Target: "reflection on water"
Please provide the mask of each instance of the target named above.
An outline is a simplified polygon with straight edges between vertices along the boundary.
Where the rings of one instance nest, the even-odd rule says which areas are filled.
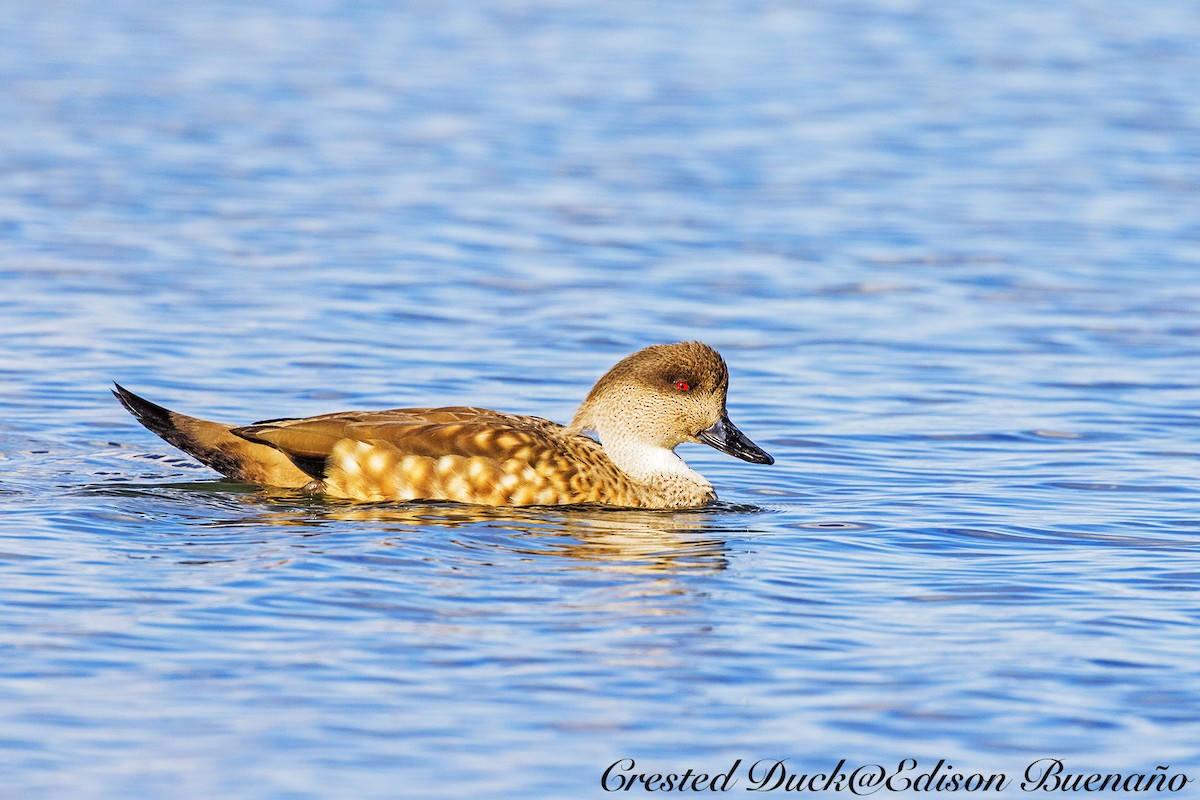
[[[441,503],[399,504],[356,504],[306,496],[302,491],[248,486],[223,482],[94,485],[81,488],[81,493],[125,497],[167,497],[193,508],[208,501],[241,506],[235,518],[213,520],[205,528],[277,526],[307,528],[315,537],[343,522],[384,534],[394,533],[446,538],[458,530],[499,532],[503,535],[461,544],[469,549],[500,549],[508,556],[558,557],[584,562],[584,566],[634,573],[673,572],[679,570],[720,570],[726,566],[722,535],[731,532],[718,518],[731,511],[741,514],[755,511],[754,507],[719,504],[705,510],[675,511],[573,507],[568,509],[526,508],[498,508]]]

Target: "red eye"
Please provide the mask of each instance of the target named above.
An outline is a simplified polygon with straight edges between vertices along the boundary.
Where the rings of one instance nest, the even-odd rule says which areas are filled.
[[[678,391],[682,392],[686,392],[690,390],[690,386],[688,382],[680,380],[675,383],[675,387]]]

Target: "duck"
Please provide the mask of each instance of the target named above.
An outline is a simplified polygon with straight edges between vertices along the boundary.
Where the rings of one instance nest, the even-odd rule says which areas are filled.
[[[536,417],[465,406],[339,412],[301,418],[277,418],[239,426],[187,416],[155,404],[114,383],[113,395],[139,422],[162,439],[230,479],[261,486],[300,490],[334,499],[361,503],[439,501],[492,506],[600,505],[630,508],[673,509],[702,507],[717,500],[713,485],[684,462],[674,450],[685,442],[702,443],[749,463],[772,465],[774,459],[732,424],[726,409],[729,375],[726,363],[715,349],[699,341],[648,346],[624,358],[598,379],[567,425]]]

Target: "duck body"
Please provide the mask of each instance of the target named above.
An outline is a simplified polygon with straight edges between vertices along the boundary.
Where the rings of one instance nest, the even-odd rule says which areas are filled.
[[[189,417],[149,402],[118,385],[113,394],[145,427],[227,477],[261,485],[304,489],[334,498],[364,502],[436,500],[497,506],[593,504],[645,508],[685,508],[702,506],[716,498],[712,485],[675,455],[674,447],[685,441],[701,441],[750,462],[771,464],[773,459],[733,427],[724,409],[728,374],[721,356],[705,344],[691,342],[647,348],[624,359],[597,382],[569,426],[540,418],[471,407],[417,408],[335,413],[296,419],[275,419],[240,427]],[[594,430],[600,441],[584,434]]]

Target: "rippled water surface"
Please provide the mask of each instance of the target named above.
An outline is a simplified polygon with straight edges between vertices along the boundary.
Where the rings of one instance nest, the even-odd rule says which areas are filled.
[[[734,795],[748,788],[750,763],[784,758],[796,773],[912,759],[1015,780],[1032,760],[1057,756],[1073,771],[1186,772],[1200,793],[1200,380],[1200,9],[1192,2],[531,3],[520,0],[449,4],[10,2],[0,9],[0,622],[0,796],[82,798],[600,798],[605,767],[632,758],[639,772],[721,772],[743,758]],[[718,486],[719,506],[683,513],[338,504],[226,482],[140,428],[107,394],[113,380],[184,412],[234,422],[355,408],[471,403],[566,420],[596,376],[642,345],[691,338],[714,344],[731,364],[730,416],[778,462],[752,466],[692,444],[680,452]]]

